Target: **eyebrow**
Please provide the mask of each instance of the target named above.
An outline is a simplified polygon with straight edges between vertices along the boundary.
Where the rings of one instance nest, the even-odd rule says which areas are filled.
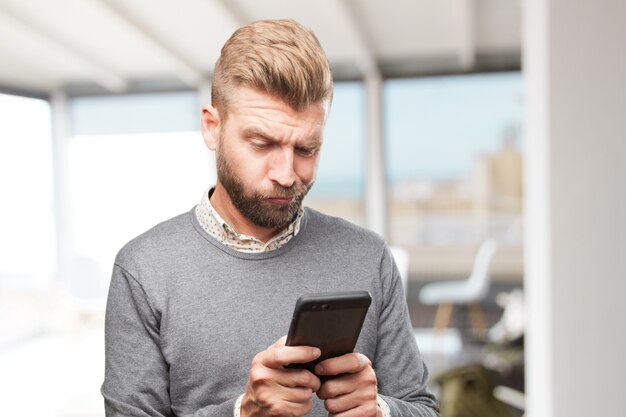
[[[273,142],[277,142],[277,139],[276,139],[269,134],[268,134],[261,130],[255,127],[248,127],[243,130],[242,135],[244,138],[249,139],[253,137],[260,137],[265,140]]]
[[[260,129],[256,127],[248,127],[243,129],[242,135],[245,139],[249,139],[254,137],[258,137],[266,141],[275,143],[280,141],[279,140],[267,133]],[[319,148],[322,142],[321,138],[315,136],[307,138],[297,145],[298,147]]]

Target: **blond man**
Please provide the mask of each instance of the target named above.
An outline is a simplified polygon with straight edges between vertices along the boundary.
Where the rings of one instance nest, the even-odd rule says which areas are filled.
[[[102,388],[107,416],[391,416],[436,416],[436,399],[426,390],[427,372],[413,338],[399,275],[386,244],[379,236],[337,218],[328,217],[301,204],[314,181],[323,139],[323,130],[332,99],[333,84],[328,61],[314,33],[293,21],[259,21],[238,29],[225,44],[215,68],[211,104],[202,108],[202,133],[207,147],[216,152],[218,179],[191,211],[166,221],[129,242],[117,255],[112,278],[106,316],[106,374]],[[290,363],[311,361],[321,354],[317,348],[285,346],[285,335],[296,299],[303,293],[366,289],[374,298],[354,353],[322,361],[313,372],[284,368]]]

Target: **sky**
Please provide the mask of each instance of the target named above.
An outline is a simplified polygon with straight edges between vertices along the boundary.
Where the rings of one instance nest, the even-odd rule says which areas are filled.
[[[492,151],[500,147],[504,133],[510,128],[519,129],[522,121],[522,81],[519,73],[500,73],[472,75],[457,77],[452,76],[388,81],[385,92],[385,122],[388,145],[387,161],[391,169],[390,173],[392,179],[420,176],[431,178],[444,178],[461,176],[471,168],[472,158],[476,153]]]
[[[470,172],[473,159],[477,153],[494,151],[500,147],[504,133],[511,129],[520,129],[522,118],[522,78],[519,72],[455,76],[426,77],[417,79],[398,79],[386,81],[383,93],[383,118],[386,146],[385,150],[389,181],[394,182],[415,177],[435,179],[462,177]],[[362,192],[365,169],[366,123],[365,93],[362,84],[356,83],[337,83],[331,115],[327,124],[316,188],[312,190],[313,195],[346,193],[353,194]]]

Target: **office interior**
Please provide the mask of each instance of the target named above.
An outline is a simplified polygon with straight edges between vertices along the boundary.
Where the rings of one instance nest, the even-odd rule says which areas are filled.
[[[626,5],[622,0],[579,2],[531,0],[490,0],[388,1],[332,0],[301,2],[230,0],[169,2],[165,0],[1,0],[0,5],[0,250],[0,389],[4,413],[16,416],[93,417],[105,415],[99,389],[104,375],[103,322],[109,276],[115,254],[124,243],[159,222],[191,208],[215,181],[215,162],[199,134],[200,107],[209,100],[211,71],[222,44],[238,26],[259,19],[292,17],[314,30],[328,55],[335,81],[335,96],[326,131],[317,181],[304,204],[371,229],[387,238],[401,273],[416,339],[431,374],[431,387],[441,398],[444,417],[460,407],[467,416],[477,415],[472,402],[485,397],[497,404],[492,415],[541,417],[626,416],[626,401],[621,393],[626,367],[626,331],[624,326],[626,283]],[[458,384],[470,381],[480,392],[463,393]]]

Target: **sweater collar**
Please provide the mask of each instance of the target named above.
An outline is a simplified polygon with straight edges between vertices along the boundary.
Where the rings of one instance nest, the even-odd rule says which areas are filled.
[[[265,243],[254,237],[246,234],[239,233],[221,217],[209,200],[214,188],[210,188],[203,193],[200,203],[196,206],[195,213],[198,221],[203,230],[216,239],[224,245],[240,252],[251,253],[261,253],[275,250],[283,246],[299,233],[304,211],[301,206],[293,221],[281,232]]]

